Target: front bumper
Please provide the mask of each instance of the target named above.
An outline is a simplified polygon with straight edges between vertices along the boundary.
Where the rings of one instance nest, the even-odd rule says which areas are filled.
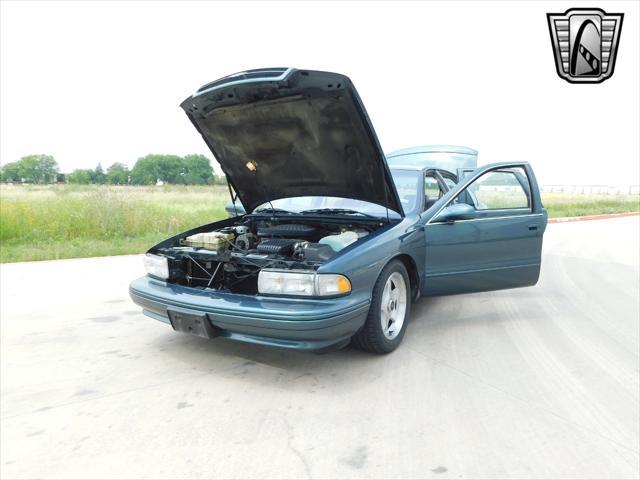
[[[143,313],[152,318],[170,324],[167,308],[204,314],[213,326],[221,330],[221,337],[253,343],[304,350],[318,350],[345,342],[364,325],[369,308],[369,298],[358,298],[353,295],[332,299],[310,299],[273,297],[235,294],[201,290],[168,283],[145,276],[132,282],[129,290],[132,300],[143,308]]]

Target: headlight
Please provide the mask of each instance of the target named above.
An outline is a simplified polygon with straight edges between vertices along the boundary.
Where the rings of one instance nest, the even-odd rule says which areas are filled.
[[[336,274],[320,274],[304,272],[273,270],[264,269],[259,272],[258,281],[258,292],[264,294],[272,294],[302,296],[333,296],[345,294],[351,292],[351,285],[348,279],[344,276]]]
[[[144,258],[144,265],[146,270],[149,275],[162,279],[168,279],[169,277],[168,259],[166,257],[150,254],[146,254]]]

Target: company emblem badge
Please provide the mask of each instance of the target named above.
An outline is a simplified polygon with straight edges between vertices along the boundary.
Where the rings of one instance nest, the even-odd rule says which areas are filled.
[[[624,13],[608,14],[600,9],[577,8],[568,10],[564,13],[553,13],[547,14],[549,28],[555,59],[557,72],[560,77],[572,83],[600,83],[612,76],[614,70],[619,39]]]

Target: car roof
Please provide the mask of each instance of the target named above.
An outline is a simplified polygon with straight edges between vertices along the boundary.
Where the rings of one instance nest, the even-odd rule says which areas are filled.
[[[433,170],[435,169],[441,171],[447,172],[455,175],[456,172],[444,168],[425,166],[403,165],[397,165],[399,166],[394,165],[389,167],[392,173],[395,171],[406,171],[425,172],[429,170]]]
[[[477,151],[468,147],[449,145],[427,145],[407,148],[391,152],[386,155],[386,159],[387,163],[391,169],[409,167],[417,167],[418,169],[433,168],[454,172],[461,168],[469,168],[473,169],[477,168]]]
[[[390,166],[390,170],[400,170],[419,171],[425,171],[431,168],[430,167],[413,165],[392,165],[394,166]]]
[[[448,153],[472,155],[477,155],[478,151],[468,147],[452,145],[428,145],[424,146],[419,146],[406,148],[394,151],[386,154],[386,158],[391,158],[404,155],[409,155],[423,153]]]

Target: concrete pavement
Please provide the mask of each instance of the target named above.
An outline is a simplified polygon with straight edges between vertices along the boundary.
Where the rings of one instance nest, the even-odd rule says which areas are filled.
[[[127,296],[128,281],[142,274],[140,256],[129,256],[1,265],[0,269],[1,321],[1,404],[0,473],[2,478],[491,478],[639,478],[639,218],[628,218],[550,225],[546,233],[541,281],[533,288],[422,300],[415,307],[403,345],[390,356],[372,356],[350,349],[325,355],[291,352],[221,340],[211,341],[174,333],[168,326],[142,316]]]

